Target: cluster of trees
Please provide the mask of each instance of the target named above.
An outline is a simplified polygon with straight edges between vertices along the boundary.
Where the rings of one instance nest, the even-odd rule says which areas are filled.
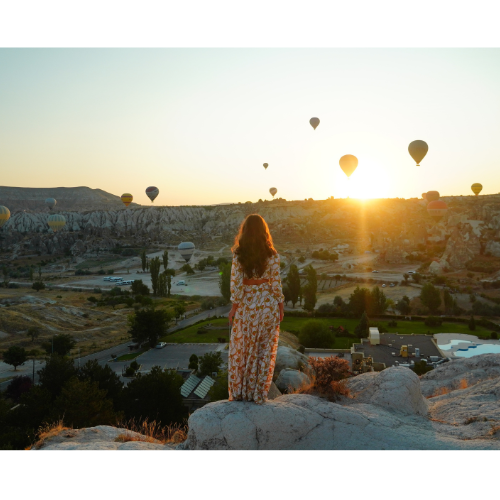
[[[155,367],[146,375],[139,374],[124,387],[120,379],[108,365],[102,366],[95,360],[89,361],[80,368],[74,366],[73,360],[58,354],[52,354],[47,360],[46,364],[39,372],[39,385],[33,385],[30,377],[17,377],[12,380],[5,393],[0,393],[0,449],[24,449],[35,441],[38,429],[42,426],[63,420],[64,424],[76,428],[89,427],[99,425],[118,425],[122,422],[134,419],[138,421],[155,421],[162,426],[173,424],[183,424],[188,416],[179,390],[184,380],[176,372]]]
[[[312,254],[312,258],[316,259],[325,260],[335,261],[338,260],[338,254],[336,253],[330,253],[330,252],[326,250],[321,249],[318,251],[313,251]]]
[[[143,270],[148,261],[149,263],[149,270],[151,274],[151,281],[152,291],[155,296],[166,297],[170,297],[172,283],[172,279],[175,275],[175,270],[168,268],[168,251],[164,250],[161,260],[158,256],[143,263]],[[163,270],[161,273],[161,265],[163,265]],[[143,257],[145,257],[145,253],[144,251]]]
[[[383,292],[376,285],[371,291],[366,288],[357,286],[350,296],[347,303],[341,296],[336,296],[333,301],[333,304],[325,304],[319,307],[317,311],[327,313],[332,312],[359,317],[366,311],[368,315],[380,315],[385,313],[390,303]]]
[[[283,283],[283,292],[285,299],[285,303],[291,302],[293,308],[297,302],[302,303],[302,299],[304,299],[304,309],[308,311],[313,311],[317,301],[317,274],[315,269],[310,265],[306,266],[304,269],[306,273],[305,275],[307,282],[303,287],[301,284],[301,279],[296,265],[292,264],[287,277]]]
[[[194,268],[200,271],[203,271],[207,266],[218,267],[222,264],[226,264],[228,263],[228,259],[224,257],[220,257],[216,259],[211,255],[209,255],[209,256],[205,258],[200,260],[197,264],[195,264]]]

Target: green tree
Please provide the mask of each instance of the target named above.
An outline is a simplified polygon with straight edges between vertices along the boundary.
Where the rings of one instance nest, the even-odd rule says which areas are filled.
[[[303,263],[304,263],[306,259],[305,258],[304,256],[300,256],[298,259],[298,262]]]
[[[55,398],[59,395],[65,383],[72,377],[77,375],[77,371],[74,365],[73,359],[55,354],[48,358],[43,368],[38,371],[40,388],[41,387],[48,390],[52,397]]]
[[[314,310],[317,300],[316,294],[317,292],[317,274],[315,270],[310,263],[305,269],[307,277],[307,283],[304,289],[304,309],[311,312]]]
[[[153,292],[154,296],[158,295],[158,290],[160,270],[161,264],[160,259],[159,257],[155,257],[150,260],[150,266],[151,280]]]
[[[419,284],[421,281],[422,277],[419,273],[415,273],[413,274],[412,275],[412,279],[413,279],[415,283]]]
[[[444,290],[443,295],[443,300],[444,304],[445,312],[449,314],[452,313],[455,305],[455,301],[453,297],[448,290]]]
[[[410,275],[406,273],[404,273],[403,276],[404,281],[404,285],[407,285],[408,283],[408,282]]]
[[[27,336],[30,337],[32,342],[33,342],[38,338],[40,334],[40,330],[39,327],[33,326],[31,327],[29,327],[27,332]]]
[[[113,401],[115,409],[119,407],[121,401],[122,393],[124,385],[120,378],[111,368],[108,364],[101,366],[98,361],[94,359],[86,362],[78,371],[78,378],[82,381],[88,381],[97,383],[100,390],[105,390],[107,398]]]
[[[289,304],[287,303],[291,301],[291,294],[289,286],[285,283],[282,288],[282,291],[284,296],[284,300],[285,304]]]
[[[362,338],[367,338],[369,333],[369,320],[367,316],[365,311],[364,311],[358,324],[355,328],[354,332],[357,337]]]
[[[165,272],[167,279],[167,297],[170,297],[171,291],[172,277],[176,276],[175,275],[175,270],[171,269],[167,269]]]
[[[131,290],[134,295],[149,295],[150,291],[148,286],[143,283],[143,280],[134,280],[134,281],[131,286]]]
[[[71,350],[76,346],[76,342],[71,336],[70,334],[59,334],[55,335],[51,341],[47,341],[42,343],[42,348],[49,354],[55,353],[61,356],[65,356],[69,354]]]
[[[164,269],[164,271],[165,273],[168,268],[169,255],[167,250],[164,250],[163,255],[162,253],[162,258]]]
[[[286,279],[287,284],[290,291],[290,300],[292,303],[292,307],[294,308],[299,299],[301,288],[300,277],[297,266],[291,263],[288,275]]]
[[[195,274],[195,272],[191,266],[190,264],[186,263],[181,268],[180,267],[181,271],[185,271],[187,275],[191,275]]]
[[[472,292],[469,296],[469,302],[473,304],[475,301],[476,303],[476,298],[474,294]]]
[[[3,354],[3,361],[8,364],[14,366],[14,370],[17,371],[17,367],[23,364],[27,359],[27,354],[26,350],[22,347],[18,346],[12,346],[7,349]]]
[[[182,304],[178,304],[174,307],[175,317],[176,319],[182,317],[182,316],[186,311],[186,309],[184,305]]]
[[[205,354],[199,358],[199,372],[201,376],[207,375],[211,376],[213,372],[219,372],[221,367],[224,364],[220,351],[213,351]]]
[[[231,274],[232,263],[228,263],[226,264],[220,264],[219,269],[220,270],[219,275],[219,286],[220,292],[227,304],[230,300],[231,294],[230,286]]]
[[[177,423],[181,424],[187,416],[187,410],[184,406],[180,388],[184,382],[183,378],[173,370],[168,370],[164,371],[158,366],[154,366],[151,370],[149,374],[145,375],[140,374],[134,379],[130,381],[124,391],[124,400],[125,416],[129,419],[133,418],[141,421],[148,419],[150,422],[154,420],[161,426]]]
[[[32,285],[32,289],[36,290],[38,292],[46,288],[44,283],[41,281],[35,281]]]
[[[410,300],[409,296],[404,295],[397,303],[395,307],[399,311],[404,315],[409,315],[411,311]]]
[[[62,386],[61,392],[54,402],[55,412],[58,418],[64,419],[64,424],[76,428],[93,427],[99,425],[116,425],[118,418],[113,409],[113,401],[105,397],[108,391],[99,389],[99,383],[88,380],[80,380],[76,377],[73,377]]]
[[[420,295],[421,303],[429,309],[431,313],[435,313],[439,308],[441,304],[441,298],[440,293],[438,289],[434,287],[434,285],[430,283],[426,283],[422,288]]]
[[[146,270],[147,265],[147,261],[146,250],[145,249],[140,253],[142,271],[145,272]]]
[[[162,297],[166,297],[168,293],[167,281],[167,277],[165,273],[166,272],[164,272],[159,275],[158,284],[158,295]]]
[[[475,317],[471,315],[470,319],[468,323],[468,326],[469,330],[474,331],[476,328],[476,323],[474,318]]]
[[[349,298],[349,309],[354,315],[358,317],[362,315],[364,311],[368,310],[370,306],[370,291],[366,288],[360,288],[358,285],[355,290],[351,294]]]
[[[128,332],[132,337],[133,341],[137,343],[149,342],[150,347],[154,347],[156,346],[160,338],[166,335],[168,326],[171,316],[166,310],[156,310],[153,308],[147,308],[149,309],[139,310],[129,317],[128,321],[130,327]]]
[[[210,389],[208,393],[208,398],[209,396],[211,402],[223,400],[227,400],[229,398],[228,385],[228,372],[222,372],[217,377],[214,385]]]
[[[33,281],[34,277],[34,272],[32,264],[30,267],[29,265],[29,280],[32,281]]]
[[[335,341],[335,337],[333,333],[323,321],[317,320],[308,320],[302,327],[299,334],[299,341],[304,347],[311,348],[332,348]]]
[[[387,299],[383,291],[380,290],[378,286],[375,286],[370,293],[368,302],[369,312],[372,315],[377,315],[384,314],[388,306]]]
[[[189,369],[198,371],[199,361],[198,362],[198,357],[196,354],[192,354],[189,359],[189,363],[188,367]]]
[[[8,267],[4,265],[2,268],[3,280],[3,285],[6,289],[9,285],[9,271]]]

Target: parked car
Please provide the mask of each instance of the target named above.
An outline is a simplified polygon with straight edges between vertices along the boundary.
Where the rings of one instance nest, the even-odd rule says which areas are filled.
[[[377,273],[380,271],[374,270],[372,270],[372,273]]]
[[[386,284],[382,284],[382,288],[386,287]]]
[[[154,347],[157,349],[161,349],[165,347],[166,345],[166,343],[164,342],[160,342]]]
[[[181,281],[177,282],[177,285],[186,285],[186,284],[184,280],[179,280]]]
[[[415,274],[415,272],[413,271],[408,271],[407,275],[408,274]]]
[[[104,277],[103,280],[106,281],[111,281],[112,278],[110,277]]]
[[[395,285],[396,284],[392,283],[391,282],[390,287],[394,287]]]

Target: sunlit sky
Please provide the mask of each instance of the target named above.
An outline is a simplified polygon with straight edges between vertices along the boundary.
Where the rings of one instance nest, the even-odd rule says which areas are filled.
[[[153,184],[161,190],[155,205],[193,205],[270,199],[269,187],[278,187],[277,197],[292,199],[339,197],[415,197],[428,190],[437,190],[443,195],[469,195],[472,182],[483,183],[483,194],[500,193],[500,49],[0,49],[0,185],[29,187],[88,186],[120,195],[129,191],[138,203],[151,204],[143,190]],[[415,139],[426,140],[430,150],[419,168],[408,154],[408,144]],[[347,153],[358,157],[359,165],[349,182],[339,167],[339,158]],[[308,121],[315,115],[322,122],[314,132]]]

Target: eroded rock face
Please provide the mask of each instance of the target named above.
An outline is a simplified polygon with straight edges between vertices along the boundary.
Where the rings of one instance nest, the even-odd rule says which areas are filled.
[[[473,230],[471,224],[459,224],[453,231],[448,240],[445,251],[442,257],[442,260],[448,262],[450,266],[456,269],[463,269],[468,261],[479,255],[481,249],[480,240]]]
[[[311,382],[310,378],[304,373],[300,371],[288,368],[284,368],[280,373],[276,381],[276,385],[280,391],[285,391],[290,389],[288,388],[296,389],[307,384]]]

